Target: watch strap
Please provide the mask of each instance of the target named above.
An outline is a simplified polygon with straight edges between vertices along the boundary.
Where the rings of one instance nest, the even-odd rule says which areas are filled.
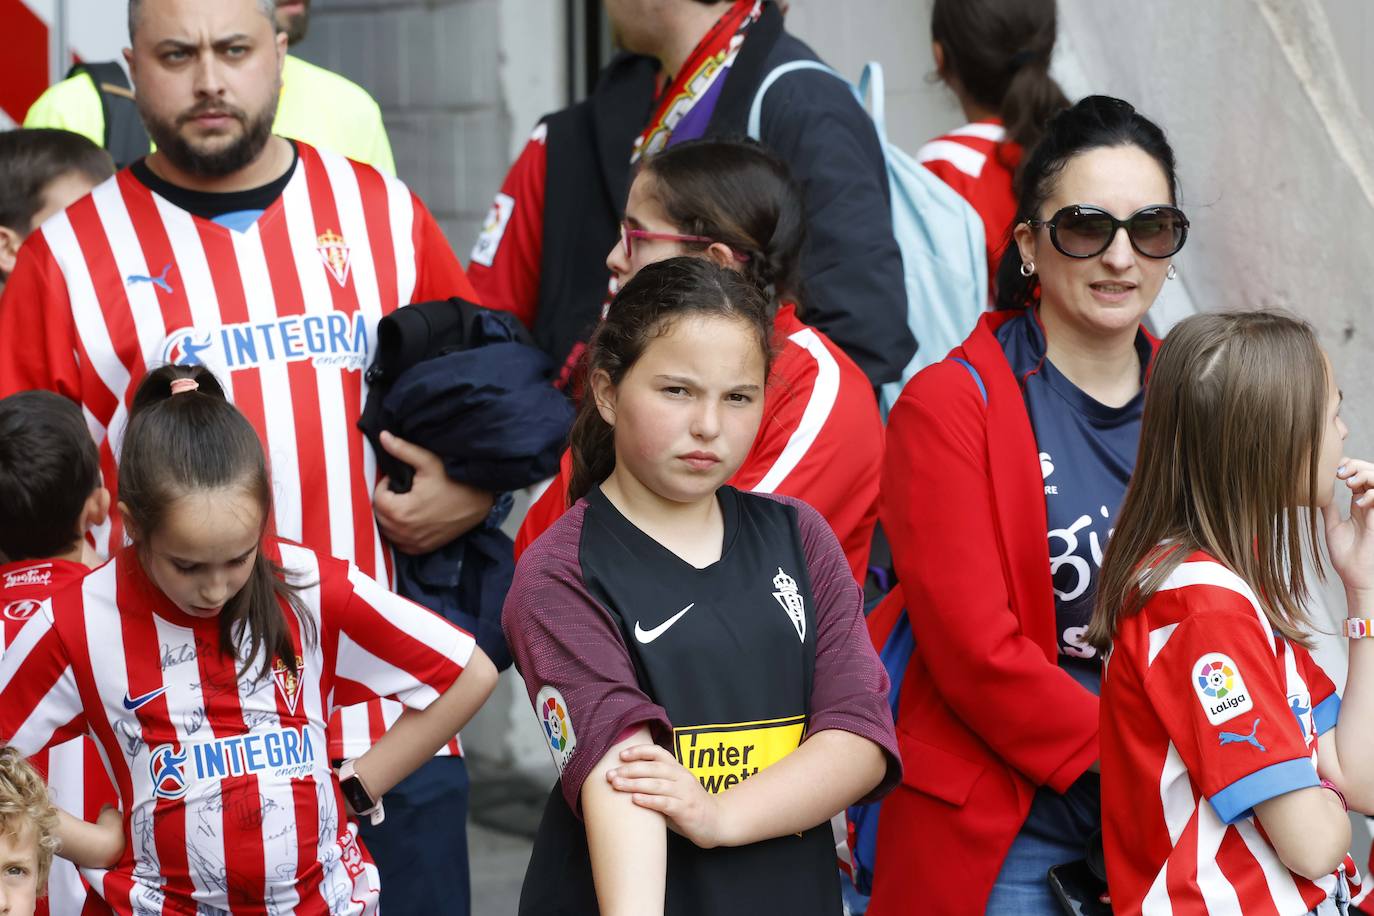
[[[1374,619],[1368,618],[1347,618],[1344,622],[1344,635],[1353,639],[1374,637]]]

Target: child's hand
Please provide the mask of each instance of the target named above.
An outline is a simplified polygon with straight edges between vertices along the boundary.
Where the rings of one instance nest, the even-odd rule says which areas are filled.
[[[1374,488],[1374,465],[1367,461],[1347,457],[1342,459],[1337,474],[1352,494],[1350,513],[1345,519],[1335,504],[1322,507],[1327,547],[1333,567],[1339,575],[1348,591],[1374,592]]]
[[[679,763],[668,751],[654,744],[643,744],[623,750],[619,755],[623,763],[607,772],[607,779],[616,790],[632,794],[634,804],[664,814],[670,828],[701,848],[713,848],[724,843],[723,820],[723,806],[718,798],[706,792],[696,777]]]
[[[124,852],[125,840],[122,815],[118,809],[106,805],[94,823],[79,820],[59,808],[56,834],[60,842],[59,854],[81,867],[94,868],[109,868],[117,864]]]

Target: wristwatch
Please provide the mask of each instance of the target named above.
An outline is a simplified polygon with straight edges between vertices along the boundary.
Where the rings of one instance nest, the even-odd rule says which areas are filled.
[[[354,769],[354,761],[350,759],[343,762],[339,769],[338,774],[341,790],[348,805],[356,816],[368,816],[372,826],[380,825],[384,820],[384,810],[381,798],[374,798]]]

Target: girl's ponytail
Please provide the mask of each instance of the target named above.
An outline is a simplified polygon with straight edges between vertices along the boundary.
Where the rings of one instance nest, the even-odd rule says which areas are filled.
[[[1033,148],[1043,136],[1046,124],[1057,113],[1069,107],[1069,101],[1058,84],[1049,73],[1050,55],[1053,45],[1053,25],[1051,21],[1049,37],[1043,48],[1018,52],[1025,57],[1013,59],[1017,66],[1003,98],[1000,113],[1009,140],[1026,150]],[[1019,172],[1016,181],[1020,180]]]
[[[1037,143],[1048,120],[1070,103],[1049,72],[1056,37],[1057,17],[1055,0],[935,0],[932,11],[932,39],[942,48],[944,64],[939,75],[947,81],[955,81],[979,107],[999,113],[1008,141],[1027,151]],[[1009,167],[1016,164],[1006,159],[1009,149],[1004,145],[999,153]]]

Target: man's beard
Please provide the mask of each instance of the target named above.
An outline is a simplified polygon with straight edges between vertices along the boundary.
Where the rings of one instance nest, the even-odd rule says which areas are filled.
[[[274,91],[271,102],[252,119],[242,110],[226,104],[207,101],[199,104],[170,121],[159,119],[142,105],[138,106],[147,131],[158,149],[172,164],[182,171],[204,178],[221,178],[237,172],[255,160],[264,148],[270,136],[276,113],[278,93]],[[180,129],[195,118],[208,112],[221,112],[237,120],[242,129],[238,137],[227,145],[211,151],[202,150],[182,136]]]

